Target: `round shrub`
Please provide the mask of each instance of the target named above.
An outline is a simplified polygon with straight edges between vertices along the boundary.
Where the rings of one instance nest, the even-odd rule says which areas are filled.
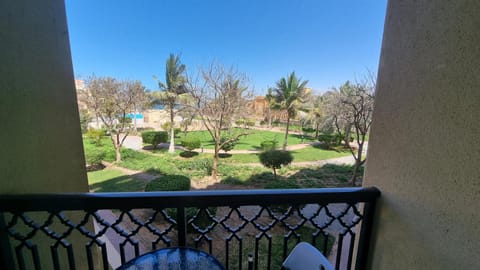
[[[291,163],[293,161],[293,157],[290,152],[281,150],[269,150],[271,151],[266,151],[261,153],[259,156],[260,161],[265,167],[273,169],[274,175],[276,179],[276,170]]]
[[[277,141],[273,140],[268,140],[261,142],[261,144],[260,145],[262,150],[265,151],[275,150],[275,149],[277,146]]]
[[[225,135],[223,135],[220,139],[221,150],[222,150],[225,152],[227,152],[234,149],[234,148],[238,142],[238,139],[233,138],[231,135],[227,134]],[[225,143],[225,142],[229,140],[230,140],[229,142]]]
[[[146,131],[141,133],[143,143],[153,145],[154,150],[158,144],[167,142],[168,137],[168,133],[165,131]]]
[[[183,191],[190,190],[190,178],[187,177],[182,175],[166,175],[159,178],[153,180],[148,183],[145,188],[145,191]]]
[[[192,137],[190,138],[186,137],[188,138],[183,139],[181,143],[183,147],[189,150],[189,151],[193,151],[193,150],[201,147],[201,143],[200,139]]]

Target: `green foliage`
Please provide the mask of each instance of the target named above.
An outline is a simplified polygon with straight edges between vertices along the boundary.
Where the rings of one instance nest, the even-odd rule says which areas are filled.
[[[225,151],[226,152],[233,150],[239,140],[238,138],[234,138],[233,135],[229,134],[224,134],[220,139],[221,150]]]
[[[180,134],[182,130],[180,129],[182,128],[174,128],[174,136],[177,137],[178,137],[178,134]]]
[[[95,145],[100,146],[102,145],[102,139],[105,135],[105,133],[106,133],[104,129],[98,129],[90,128],[85,135],[89,140],[90,138],[90,142]]]
[[[261,142],[261,144],[260,145],[262,150],[265,151],[275,150],[278,142],[275,140],[268,140]]]
[[[177,167],[181,170],[195,171],[199,171],[202,172],[200,176],[210,175],[212,173],[213,161],[211,158],[198,158],[193,160],[181,161],[177,162]]]
[[[193,137],[187,137],[183,139],[181,143],[183,147],[184,147],[190,151],[194,151],[193,150],[201,147],[201,142],[199,138]]]
[[[159,178],[153,180],[148,183],[145,188],[145,191],[183,191],[190,190],[190,178],[187,177],[182,175],[166,175]]]
[[[293,161],[293,157],[289,151],[277,150],[269,150],[271,151],[266,151],[260,154],[259,157],[260,161],[265,167],[275,169],[279,169],[283,166],[285,166],[289,164]]]
[[[104,152],[103,149],[99,148],[96,148],[90,151],[86,151],[85,154],[86,163],[91,166],[95,165],[99,165],[103,161],[106,156],[105,150]]]
[[[315,132],[315,129],[311,127],[305,127],[301,129],[303,130],[302,131],[306,133],[311,133]]]
[[[265,167],[273,169],[273,172],[275,177],[275,179],[277,175],[276,170],[291,163],[293,161],[293,157],[290,152],[281,150],[269,150],[271,151],[266,151],[261,153],[259,156],[260,161]]]
[[[153,145],[154,150],[158,144],[167,142],[168,137],[168,133],[164,131],[146,131],[141,133],[143,143]]]
[[[165,131],[169,132],[171,128],[171,122],[168,121],[164,123],[161,125],[161,128]]]
[[[266,184],[265,184],[264,188],[267,189],[297,189],[302,187],[296,183],[298,182],[292,179],[286,179],[288,180],[277,181],[273,181]]]
[[[340,145],[343,138],[342,137],[340,134],[335,133],[333,134],[319,134],[318,139],[321,143],[322,142],[328,147]]]

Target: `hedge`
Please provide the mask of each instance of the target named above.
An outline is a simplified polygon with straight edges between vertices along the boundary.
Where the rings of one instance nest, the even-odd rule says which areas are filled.
[[[158,144],[167,142],[168,138],[168,132],[164,131],[146,131],[141,133],[143,143],[153,145],[154,150]]]
[[[187,177],[182,175],[166,175],[159,178],[157,178],[151,181],[146,185],[145,190],[146,191],[183,191],[190,190],[190,178]]]

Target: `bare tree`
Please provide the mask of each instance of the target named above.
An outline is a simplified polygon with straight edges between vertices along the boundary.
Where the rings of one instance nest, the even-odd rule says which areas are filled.
[[[369,79],[354,84],[346,83],[340,87],[340,91],[335,91],[328,94],[327,99],[329,110],[328,112],[338,132],[344,139],[345,146],[350,149],[351,153],[355,160],[354,171],[351,180],[353,186],[355,183],[359,169],[365,162],[367,158],[363,156],[363,152],[366,136],[369,131],[372,121],[373,107],[374,99],[375,81],[370,73]],[[352,147],[350,143],[350,136],[352,128],[354,131],[354,137],[358,148]]]
[[[122,81],[109,77],[99,77],[91,76],[86,83],[85,99],[89,110],[93,111],[98,119],[99,118],[109,133],[112,143],[115,149],[117,162],[121,161],[121,154],[120,150],[126,138],[133,128],[127,115],[135,111],[137,105],[142,103],[145,99],[145,87],[138,81]]]
[[[194,108],[214,142],[214,157],[211,177],[215,180],[217,180],[219,157],[219,153],[223,146],[237,140],[242,136],[247,135],[247,132],[239,132],[222,140],[222,133],[230,128],[233,122],[240,117],[247,105],[248,99],[252,97],[247,88],[247,81],[245,75],[232,68],[227,69],[219,64],[211,64],[209,67],[200,71],[200,79],[195,80],[189,79],[189,86],[187,87],[190,98],[190,105]]]

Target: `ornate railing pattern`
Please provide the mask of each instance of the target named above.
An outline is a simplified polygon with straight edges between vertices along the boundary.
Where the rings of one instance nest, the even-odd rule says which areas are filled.
[[[376,201],[381,193],[375,188],[344,188],[340,189],[270,190],[163,192],[12,195],[0,195],[0,269],[107,269],[118,266],[133,258],[151,250],[174,245],[195,247],[213,254],[229,269],[247,269],[247,254],[253,253],[254,269],[277,269],[297,242],[306,241],[313,244],[329,257],[336,269],[365,269],[371,229]]]

